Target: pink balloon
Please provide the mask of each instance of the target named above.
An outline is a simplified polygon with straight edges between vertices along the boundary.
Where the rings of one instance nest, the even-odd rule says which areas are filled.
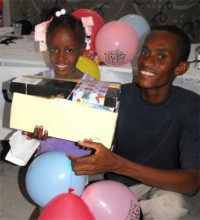
[[[81,197],[85,203],[86,203],[93,214],[96,220],[109,220],[113,219],[124,220],[140,220],[140,205],[137,199],[132,191],[125,185],[121,183],[114,181],[107,180],[105,181],[100,181],[92,184],[85,188]]]
[[[38,219],[39,220],[88,220],[95,220],[94,216],[93,215],[90,211],[89,209],[82,199],[78,196],[74,194],[70,193],[65,193],[56,197],[48,203],[46,207],[41,214]]]
[[[95,44],[96,52],[100,60],[106,64],[112,66],[120,66],[124,65],[128,63],[133,59],[137,52],[138,44],[138,38],[137,34],[131,26],[124,22],[118,21],[111,21],[106,24],[102,27],[101,27],[96,36]]]

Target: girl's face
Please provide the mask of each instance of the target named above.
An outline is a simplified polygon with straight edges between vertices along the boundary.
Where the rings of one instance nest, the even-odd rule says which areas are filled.
[[[48,39],[48,44],[49,58],[52,66],[55,71],[56,75],[56,77],[67,78],[73,78],[76,73],[76,64],[81,54],[81,50],[82,48],[79,42],[75,37],[74,33],[71,29],[64,27],[58,27],[54,29],[54,31],[49,34]]]

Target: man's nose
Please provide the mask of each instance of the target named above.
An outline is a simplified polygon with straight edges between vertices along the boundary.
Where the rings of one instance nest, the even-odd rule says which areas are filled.
[[[143,59],[143,65],[148,66],[155,66],[155,57],[151,55],[147,56]]]

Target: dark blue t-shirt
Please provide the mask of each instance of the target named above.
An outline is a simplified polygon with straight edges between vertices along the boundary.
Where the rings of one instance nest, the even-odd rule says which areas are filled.
[[[192,92],[179,87],[173,86],[167,100],[158,104],[147,103],[141,99],[139,88],[134,84],[127,84],[122,86],[120,101],[120,108],[115,138],[115,143],[114,152],[132,161],[145,165],[157,168],[168,169],[178,169],[182,168],[191,169],[200,167],[200,137],[200,96]],[[135,180],[121,175],[110,173],[106,175],[106,179],[116,180],[130,186],[139,183]]]

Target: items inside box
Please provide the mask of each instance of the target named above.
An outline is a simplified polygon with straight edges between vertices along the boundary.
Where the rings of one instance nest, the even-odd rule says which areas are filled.
[[[10,82],[10,86],[9,89],[11,93],[17,92],[19,93],[38,96],[54,98],[55,97],[63,98],[78,102],[90,103],[92,104],[104,106],[111,108],[115,108],[117,104],[120,92],[121,83],[112,83],[100,81],[92,80],[94,81],[84,81],[86,80],[78,81],[54,79],[50,79],[38,77],[27,76],[23,77],[19,77]]]

